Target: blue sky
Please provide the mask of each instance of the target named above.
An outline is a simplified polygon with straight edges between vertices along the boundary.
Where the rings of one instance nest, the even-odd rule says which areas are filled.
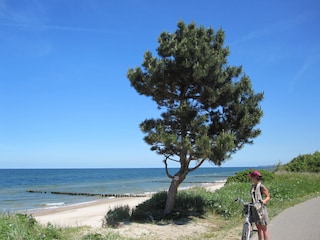
[[[174,32],[180,19],[188,24],[193,21],[197,24],[216,29],[222,28],[225,32],[225,44],[229,46],[231,53],[228,59],[230,65],[242,65],[245,73],[250,76],[255,92],[264,92],[265,97],[261,105],[264,115],[259,126],[262,132],[253,145],[247,145],[221,166],[252,166],[285,163],[300,154],[311,153],[319,149],[320,121],[320,30],[320,4],[319,0],[294,1],[256,1],[168,0],[158,1],[136,0],[67,0],[0,0],[0,168],[85,168],[136,167],[163,167],[162,158],[149,150],[149,146],[143,140],[143,135],[138,126],[144,119],[160,116],[155,104],[150,98],[140,95],[131,87],[126,75],[128,69],[141,65],[144,53],[148,50],[154,52],[158,45],[157,39],[162,31]]]

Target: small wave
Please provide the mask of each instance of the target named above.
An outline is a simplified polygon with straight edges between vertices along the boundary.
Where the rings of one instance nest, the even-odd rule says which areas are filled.
[[[58,202],[56,203],[46,203],[43,205],[48,206],[61,206],[65,204],[64,202]]]
[[[151,192],[144,192],[144,195],[148,195],[146,196],[152,195],[158,193],[154,191],[149,191]],[[164,191],[166,190],[161,190]]]
[[[26,211],[31,212],[37,212],[43,210],[49,209],[53,209],[61,207],[63,207],[67,204],[64,202],[58,202],[54,203],[45,203],[37,205],[40,207],[32,208],[31,208]]]
[[[227,179],[224,179],[220,180],[214,181],[214,183],[226,183]]]

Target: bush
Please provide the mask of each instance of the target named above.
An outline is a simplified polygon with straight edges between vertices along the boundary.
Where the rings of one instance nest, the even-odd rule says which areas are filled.
[[[251,182],[250,177],[249,179],[248,174],[252,172],[254,170],[252,169],[247,169],[247,170],[235,173],[235,176],[228,177],[227,182],[228,183],[232,183],[237,182],[246,183]],[[262,175],[262,181],[266,182],[270,181],[274,179],[275,175],[273,172],[267,170],[261,169],[262,170],[258,170]]]
[[[285,169],[288,171],[293,172],[320,172],[320,152],[316,151],[316,152],[312,154],[308,154],[300,155],[291,160],[288,164],[285,165]]]
[[[148,200],[140,204],[134,209],[132,211],[131,219],[137,221],[146,221],[161,220],[163,217],[163,212],[165,207],[167,196],[167,192],[163,191],[155,194]]]
[[[123,206],[117,207],[108,211],[103,221],[103,226],[118,227],[120,223],[126,220],[129,220],[130,216],[130,207],[127,205]]]
[[[206,202],[204,197],[200,194],[201,190],[197,189],[193,189],[185,191],[179,191],[176,198],[174,211],[170,216],[166,216],[166,219],[176,219],[185,218],[191,216],[202,216],[205,212],[206,206]],[[167,192],[160,192],[155,194],[152,198],[141,204],[136,207],[132,212],[131,219],[137,221],[159,221],[165,219],[163,214],[167,198]],[[204,192],[204,190],[201,191]]]
[[[174,212],[172,217],[175,219],[178,218],[186,218],[190,216],[202,216],[205,212],[206,206],[206,202],[204,198],[201,194],[201,191],[190,190],[188,191],[182,191],[178,192],[177,197],[175,204],[175,207]]]

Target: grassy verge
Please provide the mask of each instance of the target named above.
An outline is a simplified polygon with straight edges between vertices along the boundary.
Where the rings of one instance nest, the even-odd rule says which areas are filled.
[[[271,200],[268,207],[269,216],[271,219],[287,208],[293,206],[306,200],[315,197],[320,196],[320,174],[310,173],[282,173],[280,174],[275,174],[274,178],[265,182],[266,185],[271,195]],[[242,209],[238,202],[234,202],[235,197],[240,197],[249,201],[250,196],[249,195],[250,184],[241,182],[233,182],[229,183],[223,188],[207,196],[208,208],[220,223],[220,228],[215,232],[213,232],[207,236],[208,238],[213,237],[216,239],[239,239],[241,231],[241,227],[243,219],[242,214]]]
[[[183,218],[188,214],[195,218],[200,217],[211,223],[215,227],[205,234],[198,236],[192,236],[192,239],[238,239],[241,231],[241,222],[243,221],[241,205],[234,201],[238,196],[248,201],[250,196],[249,191],[251,184],[248,182],[227,181],[229,182],[222,188],[213,193],[200,188],[191,189],[180,193],[177,202],[180,207],[178,212]],[[107,229],[98,232],[92,232],[92,229],[82,228],[59,228],[51,225],[43,226],[39,225],[32,216],[20,214],[15,215],[5,214],[0,215],[0,239],[15,240],[25,239],[28,240],[53,239],[70,240],[74,239],[91,240],[105,239],[116,240],[122,240],[127,239]],[[276,174],[271,178],[267,179],[264,183],[268,188],[271,195],[271,200],[268,206],[269,215],[271,219],[285,209],[296,204],[320,195],[320,174],[312,173],[283,173]],[[152,206],[156,206],[163,209],[163,197],[166,196],[162,193],[149,202],[141,205],[141,212],[148,208],[148,217],[152,212]],[[160,209],[153,209],[157,214]],[[140,209],[136,209],[136,213]]]

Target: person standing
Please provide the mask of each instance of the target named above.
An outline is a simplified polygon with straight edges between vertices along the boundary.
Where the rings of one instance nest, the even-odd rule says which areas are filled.
[[[258,233],[258,239],[261,240],[270,240],[270,235],[267,226],[269,223],[268,213],[267,208],[266,206],[270,199],[269,191],[268,190],[261,182],[261,180],[262,176],[260,172],[256,170],[255,170],[248,174],[248,175],[253,183],[252,186],[251,190],[251,194],[252,202],[254,203],[255,207],[253,207],[251,221],[255,223],[257,227]]]

